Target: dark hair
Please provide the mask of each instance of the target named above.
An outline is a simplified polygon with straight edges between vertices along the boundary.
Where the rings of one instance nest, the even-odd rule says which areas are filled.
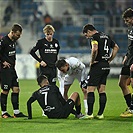
[[[65,66],[67,62],[66,63],[65,59],[61,59],[57,61],[56,64],[55,64],[58,69],[59,69],[64,66]]]
[[[84,26],[83,29],[83,33],[87,33],[88,30],[92,30],[90,31],[96,30],[94,26],[90,24],[88,24]]]
[[[40,75],[37,79],[38,85],[40,85],[44,79],[49,79],[44,75]]]
[[[14,32],[20,31],[21,33],[22,31],[22,26],[19,24],[15,24],[13,25],[11,30]]]
[[[133,17],[133,9],[129,8],[127,10],[126,9],[122,15],[122,18],[128,18],[129,16],[129,18]]]

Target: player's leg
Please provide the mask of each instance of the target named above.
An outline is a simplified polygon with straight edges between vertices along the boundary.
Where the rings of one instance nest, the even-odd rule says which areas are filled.
[[[71,94],[69,98],[70,99],[72,99],[74,101],[75,105],[76,113],[79,114],[81,113],[81,106],[80,97],[78,93],[76,92],[75,92]]]
[[[84,116],[79,119],[93,119],[94,118],[93,113],[93,108],[95,100],[95,96],[94,93],[96,86],[88,86],[87,89],[87,99],[88,111],[87,115]]]
[[[81,83],[81,74],[77,76],[77,78],[80,84],[80,86],[82,90],[84,97],[83,101],[84,100],[85,115],[86,114],[87,116],[88,111],[87,98],[87,84],[84,80],[84,82],[82,81]]]
[[[106,85],[102,84],[96,89],[98,89],[99,97],[99,110],[95,118],[99,119],[103,119],[104,118],[103,114],[106,104],[107,101],[107,97],[105,91],[105,86]]]
[[[119,77],[119,82],[118,83],[121,89],[125,100],[128,107],[130,107],[131,99],[131,93],[127,85],[128,79],[129,81],[130,73],[130,68],[128,67],[123,67],[121,71],[121,75]]]
[[[17,86],[18,87],[13,87],[12,90],[11,97],[12,107],[13,105],[14,118],[19,117],[26,117],[26,115],[24,115],[21,111],[20,113],[19,106],[19,87]]]
[[[19,93],[20,91],[19,86],[18,79],[15,69],[14,72],[12,74],[12,84],[13,88],[12,86],[11,100],[13,108],[14,116],[14,118],[19,117],[26,117],[26,115],[24,115],[21,111],[20,113],[19,106]]]
[[[11,116],[12,115],[8,114],[7,109],[7,102],[8,94],[10,89],[11,83],[11,77],[10,70],[8,69],[3,69],[2,67],[1,72],[1,90],[2,88],[1,95],[1,104],[2,118],[10,118]]]
[[[74,80],[75,77],[73,76],[65,75],[64,84],[64,96],[63,96],[66,101],[68,98],[68,92],[71,85],[73,84]]]
[[[87,89],[82,88],[82,91],[84,95],[84,102],[85,112],[86,116],[88,114],[88,110],[87,99]]]
[[[2,114],[2,118],[10,118],[11,116],[12,115],[8,114],[7,109],[7,101],[9,90],[2,90],[1,93],[1,108]]]
[[[70,113],[74,114],[76,118],[79,118],[85,115],[82,115],[81,110],[81,104],[79,94],[77,92],[73,92],[75,93],[72,93],[68,100],[67,101],[67,102],[64,107],[64,112],[65,110],[64,115],[64,117],[67,118]],[[74,104],[75,106],[76,111],[72,108],[74,108]]]
[[[71,85],[71,84],[67,85],[64,85],[64,96],[63,96],[66,101],[68,98],[68,91]]]

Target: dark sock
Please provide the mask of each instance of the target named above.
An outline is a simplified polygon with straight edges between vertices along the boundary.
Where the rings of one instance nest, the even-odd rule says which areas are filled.
[[[133,96],[132,94],[131,102],[130,109],[133,110]]]
[[[7,99],[8,95],[1,93],[1,109],[2,111],[6,111],[7,109]]]
[[[11,96],[11,100],[13,107],[14,110],[18,110],[19,108],[19,94],[17,93],[12,93]]]
[[[107,99],[106,94],[107,93],[100,93],[99,96],[99,108],[98,115],[102,115],[104,111]]]
[[[73,109],[72,109],[71,113],[75,115],[77,115],[76,111]]]
[[[131,94],[131,93],[124,96],[127,106],[130,107],[131,103]]]
[[[93,112],[93,106],[95,101],[94,92],[89,92],[87,97],[88,111],[88,115],[91,115]]]
[[[75,106],[76,110],[76,113],[79,114],[81,113],[81,103],[79,106]]]

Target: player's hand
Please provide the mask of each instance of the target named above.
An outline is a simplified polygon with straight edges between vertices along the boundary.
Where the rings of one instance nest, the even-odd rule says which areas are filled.
[[[80,82],[80,87],[86,89],[87,89],[87,87],[88,81],[86,80],[84,80]]]
[[[133,63],[130,67],[130,71],[132,71],[133,73]]]
[[[11,64],[5,61],[3,62],[3,66],[4,64],[3,68],[7,68],[6,67],[10,68]]]
[[[41,60],[40,65],[44,67],[48,65],[43,61],[42,62]]]

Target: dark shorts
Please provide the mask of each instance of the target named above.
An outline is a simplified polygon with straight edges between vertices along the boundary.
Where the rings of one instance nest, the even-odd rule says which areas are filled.
[[[107,77],[110,71],[110,68],[108,63],[102,63],[104,62],[101,63],[93,64],[91,67],[88,77],[88,86],[97,86],[102,85],[100,84],[106,85],[106,83]]]
[[[130,66],[123,66],[121,70],[120,75],[123,75],[128,76],[132,78],[133,78],[133,72],[130,71]]]
[[[9,92],[10,88],[16,87],[19,87],[18,78],[16,72],[14,68],[7,68],[3,69],[2,67],[1,72],[1,88],[6,91],[7,89]]]
[[[63,110],[60,117],[63,118],[67,118],[70,114],[72,110],[73,109],[75,104],[73,100],[72,99],[68,99],[66,103],[63,107]]]
[[[48,79],[50,84],[53,85],[57,84],[56,83],[57,71],[56,67],[51,67],[45,66],[47,67],[41,67],[40,65],[40,69],[41,75],[43,75],[47,76]]]

